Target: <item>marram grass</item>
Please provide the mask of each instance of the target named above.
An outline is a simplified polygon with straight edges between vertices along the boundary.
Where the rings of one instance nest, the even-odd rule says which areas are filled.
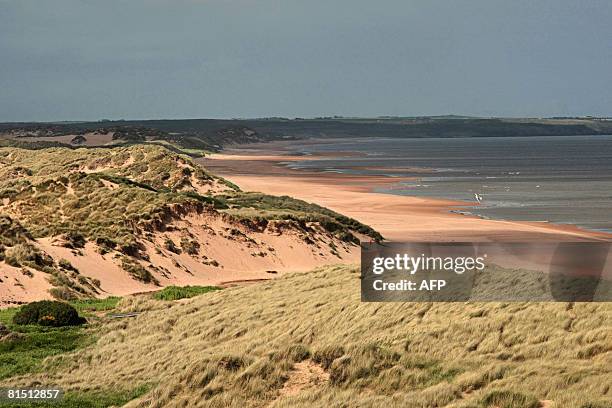
[[[267,282],[217,291],[175,303],[152,300],[150,295],[124,299],[118,307],[145,311],[135,319],[110,322],[100,328],[101,336],[95,345],[45,361],[45,372],[3,381],[0,386],[53,381],[73,391],[86,388],[107,389],[129,383],[133,386],[156,384],[148,393],[128,403],[127,407],[435,407],[529,407],[552,400],[552,407],[609,407],[612,403],[612,303],[360,303],[359,274],[355,267],[325,267],[309,273],[289,275]],[[296,386],[291,393],[286,391],[287,384],[292,384],[300,367],[315,367],[319,380]]]

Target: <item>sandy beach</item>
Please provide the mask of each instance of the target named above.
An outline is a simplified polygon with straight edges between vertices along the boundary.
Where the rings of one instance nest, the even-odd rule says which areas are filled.
[[[370,225],[382,234],[389,241],[519,241],[564,240],[569,241],[592,240],[612,240],[612,234],[586,230],[570,225],[561,225],[544,222],[531,222],[492,220],[459,214],[461,207],[473,203],[377,193],[372,190],[383,186],[388,189],[401,188],[398,183],[401,179],[384,176],[356,176],[338,173],[316,172],[308,170],[294,170],[287,167],[288,162],[301,160],[316,159],[316,156],[297,156],[287,154],[286,148],[290,142],[245,145],[226,149],[222,154],[217,154],[198,160],[201,164],[214,173],[229,179],[246,191],[254,191],[276,195],[286,195],[321,205]]]

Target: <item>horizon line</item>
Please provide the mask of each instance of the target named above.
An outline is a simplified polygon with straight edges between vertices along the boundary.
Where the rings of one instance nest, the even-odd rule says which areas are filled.
[[[324,116],[272,116],[250,117],[203,117],[155,118],[107,119],[109,118],[73,120],[42,120],[0,121],[1,124],[65,124],[119,122],[163,121],[209,120],[230,121],[282,120],[294,121],[305,120],[334,120],[349,119],[353,120],[366,119],[388,120],[395,119],[425,119],[429,118],[438,119],[483,119],[487,120],[502,119],[560,120],[567,119],[587,120],[589,119],[596,120],[612,120],[612,116],[578,115],[527,116],[484,116],[452,114],[441,114],[437,115],[387,115],[365,116],[334,115]]]

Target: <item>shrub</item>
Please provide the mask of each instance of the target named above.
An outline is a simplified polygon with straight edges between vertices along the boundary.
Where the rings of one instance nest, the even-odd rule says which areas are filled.
[[[99,237],[97,238],[96,239],[96,244],[107,252],[114,249],[117,245],[117,243],[111,239],[106,237]]]
[[[56,301],[38,301],[22,306],[13,318],[13,324],[22,325],[36,324],[44,326],[52,326],[56,327],[65,326],[77,326],[85,323],[85,319],[80,317],[76,309],[67,303]]]
[[[63,269],[70,271],[74,271],[74,272],[78,273],[78,269],[73,266],[69,261],[63,258],[58,261],[58,266]]]
[[[46,268],[53,266],[53,259],[39,251],[36,247],[28,243],[21,244],[21,243],[7,250],[5,256],[5,262],[10,265],[15,267],[24,266],[29,266],[37,270],[46,271]]]
[[[141,256],[140,252],[141,248],[140,244],[136,242],[130,242],[120,245],[119,250],[122,253],[129,256],[136,257],[141,257]]]

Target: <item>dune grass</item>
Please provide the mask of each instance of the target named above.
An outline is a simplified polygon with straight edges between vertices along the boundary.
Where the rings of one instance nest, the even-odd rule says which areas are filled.
[[[378,239],[383,238],[370,227],[320,206],[291,198],[241,192],[237,186],[208,172],[186,156],[174,153],[162,146],[147,144],[136,144],[122,147],[89,149],[48,148],[37,150],[0,147],[0,261],[23,270],[24,274],[33,274],[28,268],[51,274],[51,295],[58,300],[71,301],[100,295],[100,281],[89,278],[65,261],[52,259],[37,248],[33,240],[48,237],[79,254],[87,242],[94,243],[100,253],[121,253],[120,265],[133,279],[158,285],[159,279],[141,261],[148,261],[147,241],[152,242],[155,232],[164,230],[175,221],[192,215],[205,213],[219,219],[234,231],[239,227],[251,232],[264,232],[276,235],[285,231],[297,232],[307,245],[313,245],[319,236],[324,235],[333,253],[337,254],[336,248],[341,245],[358,245],[363,235]],[[201,244],[192,240],[180,243],[181,250],[192,256],[198,255]]]
[[[43,372],[1,381],[0,386],[38,381],[54,381],[71,391],[85,388],[108,389],[117,384],[157,384],[151,391],[129,403],[127,407],[327,407],[331,406],[388,407],[530,407],[545,400],[553,401],[556,407],[609,407],[612,403],[612,329],[612,305],[605,303],[360,303],[358,270],[345,267],[328,267],[309,273],[291,275],[259,284],[217,291],[174,304],[154,300],[149,296],[139,305],[145,312],[135,319],[105,324],[95,345],[45,361]],[[301,383],[294,379],[305,366],[313,367],[314,378]]]
[[[275,196],[250,192],[233,192],[217,195],[217,199],[229,208],[226,212],[235,216],[259,222],[266,220],[280,220],[293,221],[303,228],[307,228],[307,224],[315,222],[329,232],[337,236],[340,240],[350,242],[359,242],[352,233],[356,232],[377,240],[384,239],[379,233],[370,227],[356,220],[333,211],[324,207],[287,196]]]
[[[200,188],[212,188],[217,184],[227,187],[219,178],[212,175],[186,157],[171,152],[161,146],[134,145],[110,149],[77,149],[55,148],[39,150],[0,148],[0,198],[9,200],[3,210],[22,225],[26,225],[30,234],[36,238],[69,234],[79,234],[92,241],[131,253],[138,250],[138,241],[133,228],[140,221],[149,222],[162,218],[170,206],[181,205],[216,204],[214,198],[199,195]],[[7,218],[1,224],[8,224]],[[18,234],[13,227],[13,235]]]

